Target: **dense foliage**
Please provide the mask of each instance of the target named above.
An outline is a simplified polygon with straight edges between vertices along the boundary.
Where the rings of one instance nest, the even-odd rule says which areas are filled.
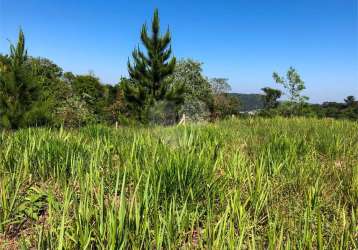
[[[282,96],[282,92],[279,90],[268,87],[262,88],[262,90],[265,93],[264,98],[264,108],[268,111],[271,109],[277,108],[279,106],[279,102],[278,99]]]
[[[172,83],[175,85],[182,85],[184,88],[184,98],[183,103],[180,109],[179,114],[181,115],[185,113],[191,121],[199,121],[208,120],[210,116],[213,105],[213,93],[208,79],[203,74],[202,63],[200,62],[189,59],[185,60],[179,60],[172,76]]]
[[[200,124],[183,127],[127,128],[114,129],[109,127],[95,126],[74,130],[29,129],[0,133],[0,244],[6,249],[230,249],[357,249],[358,183],[358,122],[300,118],[287,119],[281,118],[268,119],[256,118],[252,119],[233,119],[210,124]]]
[[[0,77],[0,127],[15,129],[32,125],[37,124],[41,125],[43,117],[46,116],[41,114],[46,106],[46,100],[41,98],[41,88],[43,86],[33,69],[29,61],[25,47],[25,38],[23,33],[20,29],[19,40],[16,46],[11,45],[10,50],[10,55],[7,57],[2,57],[2,66]]]

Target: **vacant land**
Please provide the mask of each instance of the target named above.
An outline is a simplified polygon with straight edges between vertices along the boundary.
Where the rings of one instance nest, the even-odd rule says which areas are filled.
[[[358,247],[358,122],[308,119],[257,119],[223,121],[215,124],[189,125],[185,127],[125,128],[116,129],[98,126],[74,130],[27,129],[14,132],[3,132],[0,137],[0,248],[16,248],[36,246],[40,249],[90,249],[147,248],[161,249],[178,248],[233,249],[328,248],[353,249]]]

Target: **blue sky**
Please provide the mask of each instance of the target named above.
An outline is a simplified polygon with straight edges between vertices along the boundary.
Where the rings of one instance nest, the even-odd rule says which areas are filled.
[[[150,22],[155,7],[159,8],[162,28],[170,27],[173,39],[173,51],[177,58],[192,58],[204,62],[204,73],[210,77],[224,77],[229,79],[233,91],[245,93],[259,93],[261,88],[266,86],[279,87],[272,81],[272,72],[277,71],[282,74],[292,65],[299,71],[306,83],[307,89],[304,93],[310,97],[310,102],[341,101],[348,95],[358,96],[358,0],[235,0],[230,1],[190,0],[153,1],[147,0],[116,1],[52,0],[43,1],[37,0],[0,0],[0,53],[7,53],[9,45],[7,38],[15,43],[20,25],[25,32],[28,50],[31,55],[49,58],[65,70],[77,73],[86,73],[92,70],[104,83],[117,83],[120,77],[127,75],[126,63],[134,47],[139,44],[139,33],[141,26],[145,21]]]

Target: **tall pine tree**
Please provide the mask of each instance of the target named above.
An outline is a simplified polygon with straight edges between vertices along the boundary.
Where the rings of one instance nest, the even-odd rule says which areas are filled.
[[[133,62],[128,62],[128,70],[130,79],[124,82],[123,86],[124,96],[130,107],[132,112],[136,114],[137,118],[144,122],[148,119],[148,113],[150,108],[158,102],[165,101],[173,103],[177,106],[183,102],[183,96],[184,88],[180,85],[173,85],[170,78],[174,71],[176,63],[176,58],[174,57],[170,58],[172,51],[170,43],[171,43],[171,35],[169,30],[162,36],[161,36],[158,10],[156,9],[153,16],[151,35],[148,35],[148,31],[145,23],[142,27],[141,34],[141,40],[147,52],[145,55],[139,48],[135,49],[132,54],[133,58]]]
[[[16,46],[12,44],[10,47],[10,54],[6,63],[6,67],[1,67],[0,74],[0,127],[12,129],[38,124],[39,120],[37,119],[42,116],[43,106],[39,101],[41,90],[39,85],[34,77],[31,65],[28,60],[27,52],[25,48],[25,38],[22,30],[20,30],[18,40]]]

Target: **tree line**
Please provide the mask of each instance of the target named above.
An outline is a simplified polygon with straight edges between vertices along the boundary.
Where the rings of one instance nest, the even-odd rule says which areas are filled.
[[[322,104],[311,104],[307,102],[309,98],[306,96],[302,95],[302,91],[305,89],[305,85],[299,74],[294,68],[290,67],[287,72],[285,77],[280,76],[274,72],[273,77],[276,83],[282,85],[285,90],[288,99],[287,101],[279,102],[278,100],[284,93],[280,90],[267,87],[261,89],[265,94],[263,98],[264,104],[264,108],[260,113],[260,115],[267,116],[274,116],[278,115],[285,116],[303,116],[325,118],[323,117],[349,119],[358,120],[358,103],[353,95],[347,96],[343,103],[331,102],[325,102]]]
[[[9,54],[5,55],[0,54],[0,128],[15,129],[32,126],[56,126],[77,127],[97,123],[103,123],[112,124],[118,122],[122,124],[140,123],[145,124],[175,124],[183,114],[193,121],[213,120],[239,114],[239,99],[229,94],[230,86],[226,78],[214,78],[210,79],[203,74],[202,63],[191,59],[184,59],[178,60],[172,55],[171,40],[171,34],[168,29],[162,36],[160,31],[159,10],[155,10],[150,29],[146,25],[142,26],[140,36],[144,51],[139,48],[133,49],[132,58],[128,63],[128,77],[122,77],[118,83],[114,85],[104,84],[92,73],[84,75],[77,75],[70,72],[65,72],[49,59],[32,57],[27,54],[24,32],[20,29],[17,43],[10,45]],[[264,109],[260,111],[260,115],[270,116],[275,115],[304,115],[308,113],[318,114],[323,117],[334,109],[338,117],[346,117],[354,119],[358,117],[358,105],[353,96],[348,97],[344,106],[328,104],[319,107],[306,104],[308,99],[300,94],[305,87],[304,83],[295,69],[290,68],[285,79],[274,72],[273,79],[287,90],[289,97],[288,102],[278,102],[283,93],[279,90],[264,87]],[[330,111],[326,113],[322,112],[325,106],[330,106]]]

